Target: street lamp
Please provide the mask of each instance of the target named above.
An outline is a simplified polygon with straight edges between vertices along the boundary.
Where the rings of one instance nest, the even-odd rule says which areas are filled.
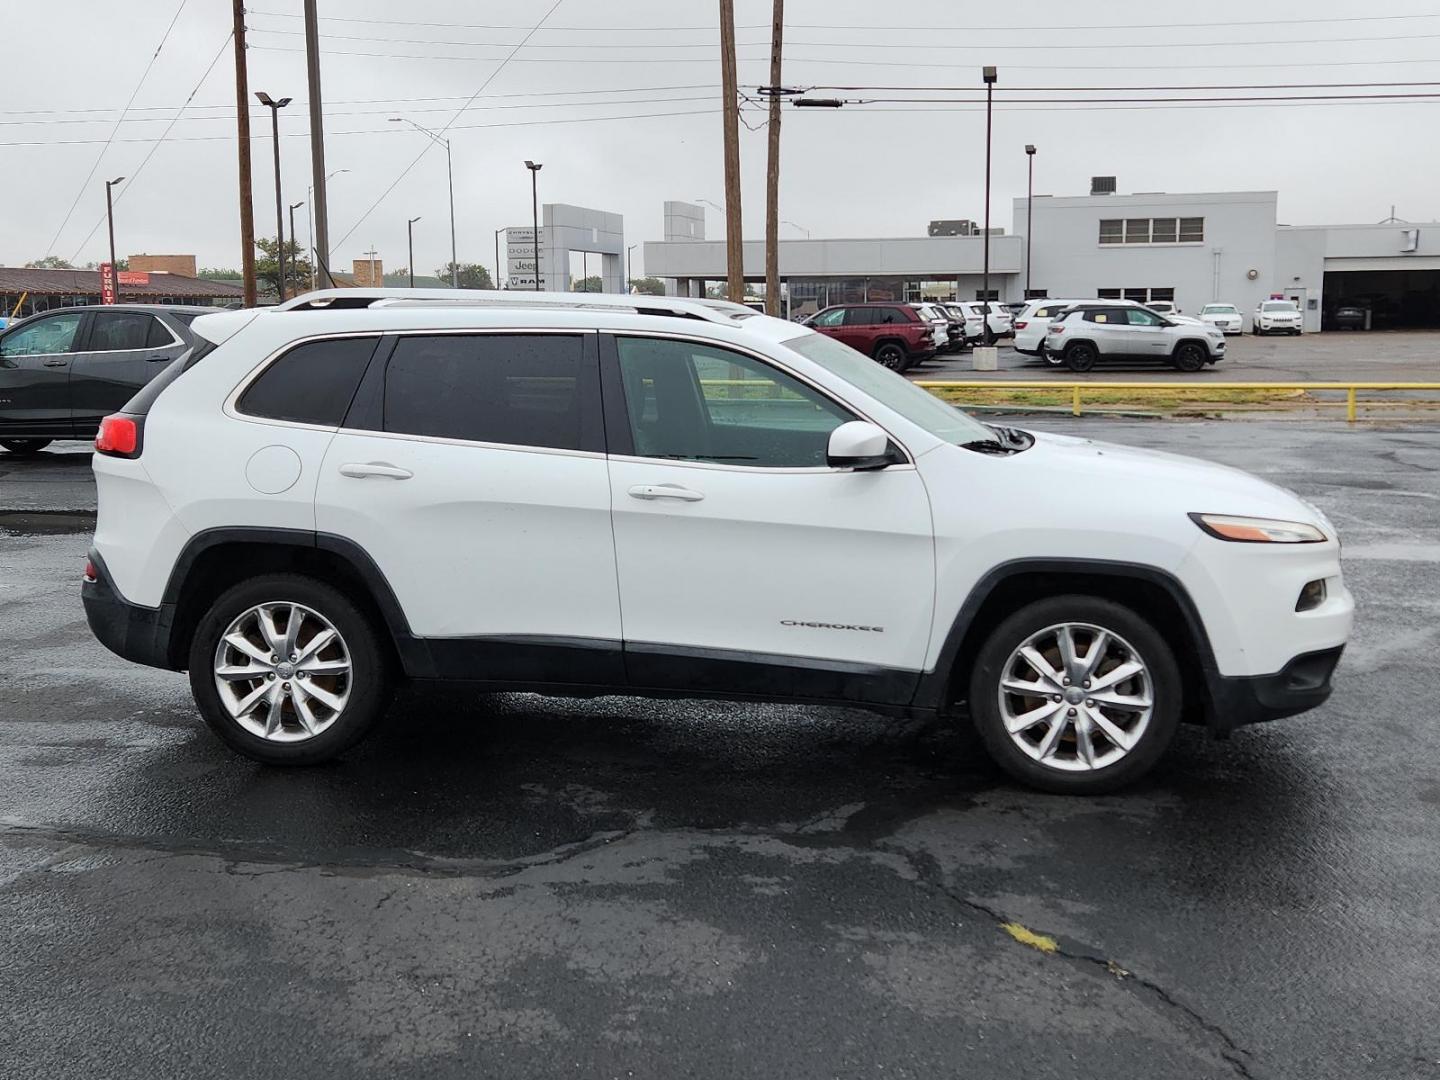
[[[317,282],[316,277],[319,261],[314,242],[314,231],[313,227],[314,217],[311,209],[307,208],[307,225],[309,241],[308,245],[312,257],[311,290],[317,289]],[[337,175],[350,172],[350,169],[340,169],[325,175],[324,180],[328,190],[328,180]],[[307,187],[307,198],[312,208],[314,204],[313,183]],[[328,265],[326,269],[328,274]]]
[[[996,66],[983,66],[982,76],[986,89],[986,135],[983,258],[982,293],[982,310],[984,314],[983,342],[987,346],[991,345],[989,272],[990,254],[991,155],[992,113],[993,87],[998,78]]]
[[[631,253],[638,244],[627,245],[626,254],[626,273],[625,292],[629,294],[633,281],[633,271],[631,259]]]
[[[126,178],[121,176],[105,182],[107,207],[107,219],[109,239],[111,286],[113,302],[119,303],[118,279],[118,264],[116,260],[116,253],[114,235],[112,189]]]
[[[794,228],[803,233],[807,239],[811,239],[811,230],[789,220],[784,220],[780,223],[789,225]]]
[[[541,291],[540,274],[540,236],[538,222],[538,173],[543,165],[526,159],[525,164],[532,177],[532,217],[535,284],[535,291]]]
[[[421,215],[407,220],[408,269],[409,279],[408,284],[411,289],[415,288],[414,279],[413,230],[413,224],[421,219]]]
[[[1032,294],[1031,255],[1031,238],[1033,230],[1033,180],[1034,158],[1037,148],[1032,144],[1027,144],[1025,148],[1028,164],[1027,209],[1026,248],[1025,262],[1026,270],[1025,299],[1030,299]]]
[[[292,99],[287,97],[275,101],[266,92],[256,92],[256,98],[265,106],[271,109],[277,220],[277,251],[278,271],[277,290],[279,300],[283,302],[285,298],[284,282],[285,276],[283,201],[281,181],[280,148],[278,130],[278,110],[289,105]]]
[[[297,246],[295,240],[296,234],[294,211],[302,206],[306,205],[305,200],[289,206],[289,220],[291,244]],[[292,273],[295,273],[295,268],[292,263]],[[298,280],[298,272],[296,275]]]
[[[452,252],[452,287],[458,289],[458,263],[456,251],[456,236],[453,179],[453,166],[450,141],[409,119],[401,117],[391,117],[388,122],[402,122],[410,125],[444,147],[447,155],[447,173],[449,185],[449,199]]]
[[[495,250],[496,276],[493,285],[495,289],[499,290],[504,288],[502,267],[500,257],[499,240],[501,233],[506,231],[506,227],[502,227],[495,230]]]

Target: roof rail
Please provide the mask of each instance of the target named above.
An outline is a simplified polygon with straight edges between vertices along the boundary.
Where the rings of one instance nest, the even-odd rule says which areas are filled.
[[[466,307],[630,311],[635,313],[698,319],[719,323],[733,322],[758,315],[753,308],[720,300],[631,294],[536,292],[516,290],[477,290],[382,288],[336,288],[305,293],[271,309],[275,311],[312,311],[405,306],[461,306]]]

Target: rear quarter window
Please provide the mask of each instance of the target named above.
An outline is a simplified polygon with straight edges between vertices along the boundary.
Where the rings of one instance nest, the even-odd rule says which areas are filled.
[[[336,428],[343,420],[379,340],[378,335],[313,341],[295,346],[269,365],[242,393],[236,404],[237,411],[248,416]]]

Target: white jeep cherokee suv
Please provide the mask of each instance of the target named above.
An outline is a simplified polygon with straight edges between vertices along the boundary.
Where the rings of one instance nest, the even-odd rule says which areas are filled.
[[[904,716],[967,713],[995,760],[1018,779],[1053,792],[1100,792],[1136,779],[1157,761],[1183,719],[1216,732],[1313,708],[1324,700],[1353,617],[1333,526],[1310,504],[1249,474],[1181,457],[983,425],[833,339],[735,304],[658,297],[344,290],[308,294],[275,308],[201,316],[192,327],[201,341],[102,426],[97,442],[98,523],[81,590],[91,629],[108,648],[138,663],[187,672],[200,714],[221,740],[254,759],[279,764],[317,763],[350,748],[384,712],[396,679],[461,679],[487,689],[833,703]]]

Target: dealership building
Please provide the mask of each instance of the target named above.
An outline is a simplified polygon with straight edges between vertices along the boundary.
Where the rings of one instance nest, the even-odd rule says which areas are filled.
[[[1114,178],[1096,177],[1089,195],[1015,198],[1012,231],[990,235],[990,294],[996,299],[1114,297],[1141,301],[1170,300],[1191,314],[1209,302],[1232,302],[1248,315],[1260,301],[1277,295],[1294,299],[1305,312],[1307,330],[1321,330],[1337,306],[1350,303],[1367,311],[1373,328],[1440,327],[1440,224],[1389,223],[1368,225],[1292,226],[1278,223],[1275,191],[1207,193],[1115,193]],[[867,300],[977,299],[981,296],[984,237],[964,221],[961,235],[945,235],[944,223],[932,222],[928,235],[898,238],[786,239],[779,244],[779,271],[792,317],[832,304]],[[725,243],[705,239],[703,209],[688,203],[665,203],[665,241],[645,243],[645,272],[664,279],[675,294],[704,295],[706,287],[726,280]],[[764,243],[751,241],[743,245],[746,282],[764,282]]]

